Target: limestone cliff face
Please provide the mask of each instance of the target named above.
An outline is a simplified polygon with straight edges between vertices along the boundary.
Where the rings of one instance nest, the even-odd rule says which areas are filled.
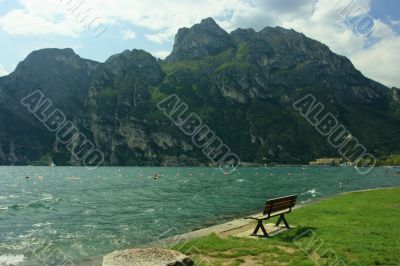
[[[183,164],[191,158],[181,156],[177,151],[182,150],[182,154],[191,149],[189,145],[178,137],[165,131],[165,127],[158,125],[158,121],[146,118],[148,113],[157,112],[155,104],[151,103],[151,89],[162,83],[165,74],[162,70],[158,61],[147,52],[139,50],[133,50],[114,55],[98,68],[97,72],[92,82],[84,114],[80,119],[80,125],[92,136],[96,146],[100,148],[105,156],[105,163],[112,165],[140,165]],[[170,127],[172,131],[176,132],[177,128]]]
[[[400,152],[400,144],[397,140],[400,129],[400,115],[399,90],[388,88],[363,76],[348,59],[332,52],[327,46],[294,31],[278,27],[268,27],[258,32],[251,29],[238,29],[230,33],[225,32],[210,17],[189,28],[180,29],[176,36],[173,52],[162,62],[143,50],[126,51],[110,57],[104,64],[82,59],[70,49],[47,49],[34,52],[21,62],[13,73],[0,79],[0,164],[24,164],[50,156],[59,164],[82,164],[19,103],[20,99],[39,88],[105,155],[105,165],[206,165],[210,163],[200,150],[193,145],[190,137],[183,134],[157,107],[157,103],[174,93],[189,106],[189,112],[195,112],[243,161],[252,162],[304,163],[316,157],[337,156],[337,152],[292,108],[293,102],[310,93],[326,106],[326,111],[333,113],[373,154],[380,155]]]
[[[400,89],[394,87],[390,89],[389,98],[389,99],[391,103],[391,110],[397,118],[400,118]]]
[[[201,23],[194,25],[191,29],[183,28],[179,30],[175,38],[175,42],[173,52],[166,58],[166,62],[172,63],[187,59],[198,59],[208,55],[215,55],[234,47],[233,41],[228,33],[219,27],[213,19],[209,18],[201,21]]]
[[[396,103],[400,103],[400,89],[396,88],[393,87],[390,91],[390,95],[392,99],[392,101]]]

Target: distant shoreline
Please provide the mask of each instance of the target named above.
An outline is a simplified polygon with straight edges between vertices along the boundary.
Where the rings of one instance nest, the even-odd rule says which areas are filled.
[[[353,166],[348,166],[328,165],[324,165],[294,164],[265,164],[267,165],[262,164],[248,163],[250,164],[240,165],[237,169],[244,168],[261,168],[290,167],[308,167],[313,168],[324,167],[353,168]],[[187,166],[178,165],[174,166],[168,165],[169,166],[157,165],[146,166],[142,165],[105,165],[98,168],[105,167],[110,167],[108,168],[117,167],[142,167],[165,168],[188,168],[192,167],[201,168],[218,168],[218,166],[195,165],[185,165]],[[0,165],[0,167],[84,167],[86,166],[68,165],[59,165],[55,166],[45,165]],[[400,165],[376,165],[375,168],[380,168],[384,167],[395,168],[400,167]]]

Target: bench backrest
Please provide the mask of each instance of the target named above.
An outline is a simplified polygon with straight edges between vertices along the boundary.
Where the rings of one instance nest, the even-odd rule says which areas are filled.
[[[298,195],[289,195],[291,196],[287,196],[279,198],[271,199],[266,201],[263,213],[265,215],[271,215],[272,213],[279,212],[287,210],[287,212],[290,212],[293,206],[294,207],[295,206],[297,198]]]

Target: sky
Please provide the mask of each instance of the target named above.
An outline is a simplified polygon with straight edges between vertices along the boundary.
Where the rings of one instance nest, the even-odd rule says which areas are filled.
[[[293,29],[326,44],[336,53],[349,57],[355,66],[366,76],[391,87],[400,87],[400,79],[398,64],[400,60],[400,0],[218,0],[88,0],[0,0],[0,76],[6,75],[14,70],[17,64],[25,58],[32,51],[44,48],[71,48],[82,57],[102,62],[112,55],[128,49],[144,49],[159,58],[164,58],[171,52],[175,34],[179,28],[189,27],[207,17],[213,17],[222,28],[229,32],[237,28],[252,28],[259,30],[267,26],[280,26]]]

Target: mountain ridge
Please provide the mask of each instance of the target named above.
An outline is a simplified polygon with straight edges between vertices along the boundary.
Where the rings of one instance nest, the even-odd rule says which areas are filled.
[[[60,147],[54,136],[41,127],[34,117],[20,106],[19,99],[37,89],[43,90],[44,94],[75,123],[105,156],[105,165],[206,165],[210,163],[200,150],[156,108],[158,102],[169,95],[175,94],[188,104],[243,161],[266,163],[305,163],[318,157],[339,155],[290,105],[306,94],[312,93],[376,156],[400,152],[400,145],[394,143],[400,131],[400,106],[398,89],[391,89],[362,75],[347,58],[333,53],[329,47],[292,30],[267,27],[257,32],[252,29],[238,29],[228,33],[219,27],[212,18],[208,18],[190,28],[180,29],[176,35],[174,49],[165,60],[159,60],[146,51],[133,49],[111,56],[103,63],[81,58],[71,49],[44,49],[32,52],[11,74],[0,79],[0,164],[23,164],[51,157],[58,164],[80,164],[65,147]]]

